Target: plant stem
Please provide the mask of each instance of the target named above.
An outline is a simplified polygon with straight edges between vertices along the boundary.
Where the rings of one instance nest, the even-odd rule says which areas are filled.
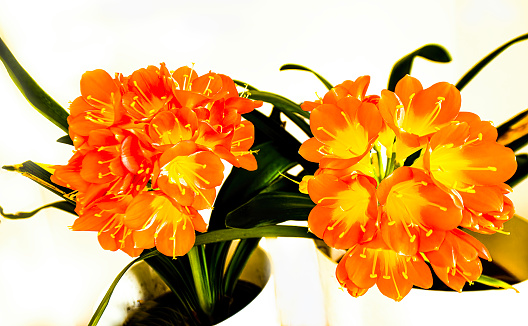
[[[199,305],[202,310],[207,316],[211,316],[214,308],[214,299],[211,294],[211,291],[209,281],[209,277],[207,269],[207,263],[205,259],[204,250],[204,246],[195,246],[187,254],[190,262],[193,279],[195,286]]]

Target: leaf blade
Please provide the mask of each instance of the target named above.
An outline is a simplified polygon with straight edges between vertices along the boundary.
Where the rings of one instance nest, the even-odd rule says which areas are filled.
[[[421,57],[429,60],[435,62],[446,63],[451,61],[451,57],[448,51],[443,47],[437,44],[428,44],[408,54],[396,62],[393,67],[389,79],[388,90],[394,91],[398,81],[411,72],[413,63],[416,57]]]
[[[68,133],[68,121],[67,123],[68,112],[63,108],[40,87],[36,82],[24,69],[18,62],[1,38],[0,39],[0,58],[14,83],[31,105],[45,117],[65,132]]]
[[[287,70],[296,70],[307,71],[313,73],[325,86],[328,90],[331,90],[334,86],[323,77],[319,74],[311,69],[301,65],[295,64],[285,64],[279,68],[280,71]]]
[[[462,90],[481,70],[495,58],[501,53],[512,45],[514,44],[528,39],[528,33],[515,38],[504,44],[489,54],[480,61],[473,67],[459,80],[455,86],[457,89]]]
[[[61,201],[55,202],[50,204],[44,205],[32,211],[28,212],[19,212],[12,214],[6,214],[0,205],[0,213],[4,218],[13,219],[24,219],[29,218],[33,216],[42,210],[48,208],[56,208],[72,214],[77,215],[75,211],[75,205],[68,201]]]
[[[263,193],[258,195],[248,202],[228,214],[226,222],[229,227],[240,228],[250,228],[269,225],[273,225],[290,220],[306,221],[310,212],[315,205],[308,196],[300,193],[296,193],[276,191],[276,192]]]

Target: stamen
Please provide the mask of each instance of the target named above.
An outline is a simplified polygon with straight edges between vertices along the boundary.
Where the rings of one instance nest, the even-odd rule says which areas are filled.
[[[375,274],[375,270],[378,256],[378,250],[375,250],[374,252],[374,256],[372,270],[370,275],[370,278],[376,278],[377,276],[377,274]]]
[[[203,93],[204,94],[207,96],[211,93],[212,93],[212,90],[210,89],[209,88],[211,82],[214,78],[214,76],[208,76],[209,80],[207,85]]]
[[[134,80],[133,83],[136,88],[147,102],[150,104],[152,104],[150,100],[145,94],[139,87],[137,81]]]
[[[107,107],[112,109],[114,107],[111,104],[104,102],[95,98],[90,95],[88,95],[87,98],[87,100],[91,100],[102,105],[108,106]],[[113,95],[113,93],[111,93],[111,98]]]
[[[112,175],[116,175],[111,171],[107,172],[109,173],[104,174],[100,172],[99,171],[98,178],[101,179],[106,176]]]

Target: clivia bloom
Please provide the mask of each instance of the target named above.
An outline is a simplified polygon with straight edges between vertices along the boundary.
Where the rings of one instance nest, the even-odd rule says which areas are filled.
[[[97,231],[102,248],[110,250],[122,250],[132,256],[138,256],[143,249],[157,248],[161,252],[174,258],[186,254],[194,244],[195,231],[204,232],[207,226],[197,210],[212,208],[216,195],[216,188],[223,182],[224,160],[238,167],[253,170],[258,167],[251,148],[254,140],[254,127],[240,116],[263,104],[239,96],[234,83],[228,76],[210,73],[199,77],[194,68],[182,67],[171,73],[162,62],[160,67],[151,66],[135,71],[129,77],[117,73],[115,79],[101,69],[85,73],[81,80],[81,96],[72,102],[68,120],[75,150],[68,164],[56,166],[52,181],[76,191],[76,211],[79,216],[71,229]]]
[[[460,111],[461,102],[460,93],[453,85],[443,82],[424,89],[418,80],[409,76],[404,77],[396,86],[395,92],[383,90],[380,97],[366,94],[369,78],[365,76],[338,85],[317,102],[305,102],[303,109],[311,112],[310,125],[314,136],[301,146],[299,153],[306,159],[320,164],[314,176],[304,178],[299,190],[309,194],[316,205],[311,211],[308,221],[310,230],[332,247],[349,250],[337,267],[336,276],[353,297],[362,295],[375,283],[383,294],[397,301],[401,301],[414,285],[426,288],[432,285],[431,272],[422,257],[428,258],[436,274],[451,288],[460,291],[465,282],[473,282],[481,275],[482,269],[479,258],[491,259],[485,247],[475,239],[457,228],[464,227],[480,233],[502,232],[503,223],[514,215],[513,205],[507,195],[512,189],[503,183],[514,175],[517,165],[513,151],[497,143],[497,131],[489,122],[483,121],[475,114]]]

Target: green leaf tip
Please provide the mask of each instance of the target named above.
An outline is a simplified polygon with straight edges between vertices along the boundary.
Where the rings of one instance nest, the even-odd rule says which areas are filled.
[[[449,53],[445,48],[440,45],[436,44],[428,44],[412,52],[405,56],[395,63],[392,69],[390,77],[389,76],[388,90],[394,91],[398,81],[411,72],[413,63],[416,57],[421,57],[428,60],[435,62],[444,63],[450,62],[452,59]]]
[[[295,64],[285,64],[279,68],[280,71],[289,70],[296,70],[307,71],[313,73],[325,86],[328,90],[331,90],[334,86],[323,77],[319,74],[311,69],[301,65]]]
[[[515,291],[517,293],[521,293],[516,288],[509,284],[503,281],[489,276],[483,275],[482,275],[474,282],[476,282],[493,287],[498,288],[507,289],[511,289]]]
[[[504,44],[495,50],[485,57],[480,61],[472,68],[458,81],[456,85],[457,89],[462,90],[481,70],[495,58],[501,53],[509,47],[514,44],[528,39],[528,33],[517,37]]]

